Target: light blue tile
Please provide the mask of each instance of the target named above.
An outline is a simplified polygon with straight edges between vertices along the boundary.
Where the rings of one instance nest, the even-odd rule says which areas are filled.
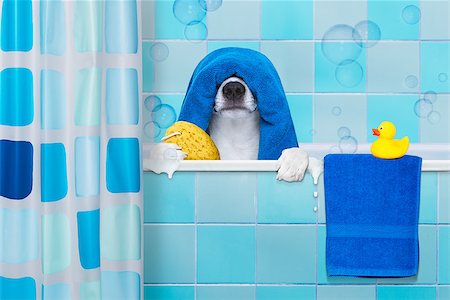
[[[404,92],[415,93],[419,91],[419,42],[400,42],[390,43],[380,42],[375,46],[367,49],[368,65],[367,69],[368,75],[368,92],[393,92],[395,93]]]
[[[155,59],[152,55],[151,48],[152,44],[147,42],[143,44],[143,86],[144,92],[185,92],[192,74],[199,61],[207,54],[207,43],[193,43],[186,41],[166,41],[164,42],[168,49],[168,54],[167,58],[161,61]]]
[[[315,84],[315,92],[366,92],[366,48],[360,46],[353,41],[344,41],[342,42],[337,42],[315,43],[315,72],[314,76]],[[325,53],[338,53],[335,57],[330,60],[329,56],[325,56]],[[326,45],[324,49],[329,49],[324,51],[322,45]]]
[[[255,286],[198,286],[197,289],[196,300],[212,300],[210,299],[218,300],[227,300],[231,299],[236,300],[250,300],[255,299]]]
[[[437,177],[437,173],[432,172],[421,172],[421,188],[420,203],[419,224],[437,224],[437,185],[438,181]]]
[[[450,222],[450,173],[448,172],[440,172],[439,175],[439,223],[444,224],[449,224]]]
[[[378,300],[436,300],[436,286],[378,286],[377,291],[378,296]]]
[[[154,2],[154,27],[155,37],[158,39],[185,39],[184,35],[185,25],[176,19],[173,13],[173,7],[174,1],[161,0],[152,1],[150,2]]]
[[[30,51],[33,46],[33,28],[32,1],[28,0],[19,2],[6,0],[2,2],[1,31],[1,51]]]
[[[312,92],[313,88],[313,61],[314,50],[312,42],[283,42],[277,41],[273,42],[265,41],[261,41],[261,52],[265,54],[273,63],[281,79],[285,92]]]
[[[275,299],[280,300],[286,300],[305,299],[312,300],[316,299],[316,286],[258,286],[256,290],[256,300],[271,300]]]
[[[258,283],[300,283],[302,284],[315,283],[316,279],[316,230],[315,226],[306,226],[291,225],[287,226],[257,226],[257,264],[256,279]]]
[[[57,71],[48,69],[44,70],[41,70],[41,84],[40,88],[41,98],[41,108],[40,125],[41,129],[63,129],[66,124],[66,102],[65,79],[63,74]]]
[[[425,1],[421,1],[420,5],[421,13],[421,22],[420,34],[422,39],[431,40],[450,40],[450,29],[448,25],[450,21],[450,3],[447,1],[441,1],[427,0]]]
[[[141,294],[141,287],[142,285],[139,273],[128,271],[117,272],[109,271],[101,271],[101,293],[102,299],[121,299],[136,300],[141,299],[140,292]]]
[[[390,1],[368,0],[368,19],[375,23],[379,26],[381,33],[381,39],[386,40],[413,40],[419,38],[420,10],[420,6],[419,1],[410,1],[406,0],[398,1]],[[412,7],[407,8],[409,6],[416,6]]]
[[[198,173],[197,178],[197,201],[196,205],[197,209],[197,221],[207,223],[255,223],[256,219],[255,199],[256,195],[256,174],[242,172],[238,173],[214,172]]]
[[[137,53],[138,47],[138,10],[136,1],[112,1],[108,2],[105,2],[105,6],[104,10],[105,18],[104,23],[106,52],[111,53]]]
[[[153,225],[149,226],[144,226],[144,283],[194,283],[195,269],[195,230],[193,226],[182,226]]]
[[[276,180],[276,174],[268,172],[258,173],[258,223],[316,223],[316,217],[313,209],[315,205],[315,198],[313,197],[314,187],[311,176],[307,174],[301,183],[297,182],[292,183]]]
[[[420,118],[420,142],[425,143],[450,143],[450,95],[446,94],[436,94],[436,101],[432,103],[433,111],[425,118]]]
[[[318,286],[317,293],[317,300],[376,300],[376,286]]]
[[[438,284],[450,284],[450,259],[449,255],[450,251],[450,226],[439,226],[439,234],[438,238],[439,244],[439,260],[438,271],[439,269],[438,278]]]
[[[77,197],[97,196],[100,192],[100,137],[90,136],[88,137],[77,137],[75,140],[75,193]]]
[[[360,143],[365,143],[367,140],[368,129],[365,125],[367,121],[367,98],[363,95],[315,95],[313,100],[314,108],[314,115],[313,138],[314,142],[325,143],[334,143],[337,145],[341,137],[338,135],[339,128],[346,127],[350,130],[350,134]]]
[[[436,92],[450,92],[450,42],[422,42],[421,47],[421,62],[420,68],[421,72],[421,90],[432,90]]]
[[[144,299],[147,300],[194,300],[194,286],[144,286]]]
[[[312,39],[313,33],[313,0],[293,1],[283,1],[265,0],[261,2],[261,39],[286,39],[290,40],[299,39]]]
[[[436,284],[436,273],[437,269],[436,262],[437,258],[436,257],[437,253],[436,244],[436,235],[437,235],[435,226],[423,225],[419,225],[419,265],[418,274],[415,276],[403,278],[381,279],[378,280],[378,283],[396,284]]]
[[[61,55],[65,52],[66,46],[66,29],[64,11],[64,1],[51,1],[48,0],[40,2],[40,51],[42,55],[46,53],[56,55]]]
[[[197,283],[254,283],[255,277],[255,226],[197,226]]]
[[[70,287],[68,284],[62,283],[56,283],[58,284],[43,285],[42,288],[42,299],[47,300],[55,300],[66,299],[70,299]]]
[[[142,15],[142,38],[143,40],[150,39],[155,39],[155,1],[142,1],[142,7],[141,5]]]
[[[252,49],[252,50],[259,51],[260,47],[260,42],[258,41],[241,41],[237,40],[235,41],[208,41],[208,53],[221,48],[230,47],[236,47]]]
[[[438,289],[438,300],[443,300],[450,299],[450,286],[439,286]]]
[[[410,142],[418,142],[419,130],[418,126],[419,122],[418,118],[414,112],[414,105],[418,98],[414,96],[392,95],[384,95],[382,96],[368,96],[368,103],[367,116],[368,114],[367,126],[368,142],[374,142],[377,137],[372,135],[371,128],[377,128],[382,121],[390,121],[394,123],[397,130],[395,138],[399,139],[405,136],[409,136]]]
[[[321,225],[318,228],[318,247],[317,252],[318,268],[317,273],[318,271],[318,284],[337,284],[341,285],[358,284],[375,284],[377,280],[373,278],[351,277],[347,277],[327,276],[326,265],[326,227]]]
[[[223,1],[222,6],[217,10],[213,12],[209,12],[207,15],[208,33],[208,38],[213,39],[229,39],[233,40],[244,39],[259,39],[260,35],[260,1]]]
[[[194,223],[195,181],[195,173],[176,172],[172,179],[168,179],[167,174],[155,174],[151,172],[146,172],[144,176],[144,222],[149,223]]]
[[[298,142],[299,144],[312,142],[313,115],[312,96],[308,95],[288,95],[287,98],[297,137]]]

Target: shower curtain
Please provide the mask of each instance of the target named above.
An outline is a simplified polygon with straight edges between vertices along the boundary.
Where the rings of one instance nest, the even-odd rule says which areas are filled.
[[[0,299],[139,299],[142,295],[142,249],[141,240],[142,202],[140,148],[141,125],[140,116],[141,63],[140,30],[140,2],[126,0],[101,1],[25,0],[2,0],[0,4],[0,286]]]

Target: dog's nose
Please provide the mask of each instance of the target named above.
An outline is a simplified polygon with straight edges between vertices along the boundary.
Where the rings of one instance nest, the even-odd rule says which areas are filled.
[[[244,85],[238,82],[229,82],[223,87],[222,92],[226,99],[236,101],[241,100],[245,93],[245,89]]]

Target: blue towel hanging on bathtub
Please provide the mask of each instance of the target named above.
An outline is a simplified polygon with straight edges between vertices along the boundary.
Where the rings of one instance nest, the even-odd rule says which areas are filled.
[[[326,156],[324,160],[324,174],[326,217],[327,234],[326,247],[326,258],[327,272],[329,276],[405,277],[417,274],[419,257],[418,229],[421,165],[422,161],[420,157],[408,156],[393,160],[383,160],[370,155],[331,154]]]
[[[259,52],[248,49],[231,47],[233,48],[221,48],[210,53],[198,64],[191,78],[180,113],[179,120],[193,123],[206,131],[210,120],[218,87],[226,79],[232,76],[236,76],[243,79],[257,100],[258,109],[260,113],[260,138],[258,159],[265,159],[274,160],[278,159],[284,149],[298,146],[296,135],[288,105],[281,81],[274,67],[268,58]]]

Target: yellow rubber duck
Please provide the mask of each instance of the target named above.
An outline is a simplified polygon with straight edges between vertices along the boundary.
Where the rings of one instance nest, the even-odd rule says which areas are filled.
[[[384,159],[394,159],[399,158],[405,155],[408,150],[409,146],[409,139],[407,135],[400,140],[395,140],[393,139],[396,133],[396,128],[392,122],[385,121],[380,124],[378,128],[372,129],[373,135],[378,136],[378,139],[372,144],[371,149],[372,154],[376,157]]]

